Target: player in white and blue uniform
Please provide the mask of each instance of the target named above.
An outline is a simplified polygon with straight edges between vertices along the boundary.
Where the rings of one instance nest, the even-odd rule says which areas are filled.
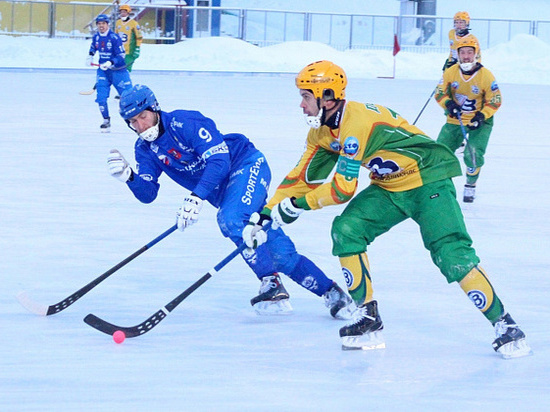
[[[129,74],[125,64],[125,53],[123,44],[119,35],[110,30],[109,25],[109,17],[104,14],[99,14],[96,19],[96,23],[98,30],[93,36],[86,65],[91,65],[93,56],[99,52],[99,57],[96,83],[97,93],[96,102],[98,103],[100,111],[104,120],[100,127],[102,132],[108,132],[110,129],[110,118],[107,101],[110,94],[110,87],[114,86],[119,94],[132,86]]]
[[[120,113],[131,129],[140,135],[135,145],[136,171],[134,172],[122,155],[116,150],[112,150],[108,160],[110,172],[113,176],[126,183],[137,199],[144,203],[150,203],[156,199],[160,187],[159,178],[163,172],[178,184],[190,191],[177,214],[178,228],[183,231],[197,221],[203,202],[207,201],[218,209],[217,220],[221,232],[238,246],[243,243],[242,232],[252,214],[261,210],[265,204],[271,177],[271,171],[263,154],[242,134],[233,133],[224,135],[218,130],[214,121],[197,111],[179,110],[168,112],[161,111],[155,96],[147,86],[136,85],[122,94],[120,100]],[[334,317],[349,318],[351,299],[309,259],[298,253],[289,237],[280,229],[268,231],[267,242],[256,249],[246,249],[242,254],[246,262],[262,282],[259,295],[250,301],[258,313],[285,313],[292,310],[288,300],[289,296],[281,282],[278,272],[284,273],[306,289],[325,298],[325,302]]]

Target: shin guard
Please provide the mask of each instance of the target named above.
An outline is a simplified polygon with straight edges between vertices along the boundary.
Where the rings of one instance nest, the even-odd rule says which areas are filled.
[[[493,288],[482,268],[476,265],[459,283],[460,286],[474,304],[492,324],[502,315],[504,311],[502,303],[495,293]]]
[[[361,254],[344,257],[339,258],[346,284],[349,292],[356,305],[359,306],[371,301],[373,298],[372,282],[370,276],[370,268],[366,252]]]

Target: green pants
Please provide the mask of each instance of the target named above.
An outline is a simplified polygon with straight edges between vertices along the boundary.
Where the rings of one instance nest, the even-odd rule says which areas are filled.
[[[341,257],[356,255],[366,251],[367,247],[374,239],[408,218],[412,218],[419,226],[424,245],[430,252],[432,260],[438,267],[449,283],[462,280],[479,261],[466,228],[461,210],[456,198],[456,191],[451,179],[445,179],[412,190],[401,192],[390,192],[372,184],[352,199],[341,215],[335,218],[332,227],[333,255]],[[397,249],[394,254],[399,255]]]
[[[136,59],[131,55],[126,55],[125,58],[126,70],[127,68],[128,72],[131,72],[132,68],[133,65]]]
[[[470,130],[466,128],[468,135],[468,142],[464,152],[464,162],[467,167],[467,183],[475,185],[479,175],[479,170],[484,164],[484,157],[488,144],[493,125],[493,116],[485,121],[483,125],[479,128],[474,130]],[[464,138],[460,125],[446,123],[442,128],[438,136],[437,141],[444,144],[454,152],[461,146]]]

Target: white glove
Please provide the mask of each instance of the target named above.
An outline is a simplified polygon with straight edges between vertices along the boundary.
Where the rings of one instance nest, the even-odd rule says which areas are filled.
[[[198,221],[199,214],[202,207],[203,201],[199,197],[192,193],[184,198],[183,204],[177,213],[177,225],[179,230],[182,231]]]
[[[109,69],[113,64],[111,61],[106,61],[108,62],[105,62],[100,65],[100,69],[104,70],[105,71]]]
[[[93,56],[89,55],[86,60],[86,66],[91,66],[93,61]]]
[[[278,228],[290,223],[294,222],[304,210],[304,209],[297,207],[293,202],[293,198],[284,198],[279,204],[275,206],[271,212],[271,218],[273,222],[272,228],[276,230]]]
[[[268,234],[263,230],[262,231],[264,225],[270,220],[268,216],[256,212],[252,214],[248,223],[244,228],[242,232],[242,236],[243,240],[248,248],[256,249],[267,241]]]
[[[109,173],[114,177],[124,183],[128,181],[132,173],[132,170],[128,163],[121,153],[117,149],[112,149],[109,154],[107,161],[109,169]]]

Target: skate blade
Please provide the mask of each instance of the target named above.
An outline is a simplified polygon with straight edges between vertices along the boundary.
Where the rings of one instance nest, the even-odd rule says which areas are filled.
[[[527,343],[525,339],[521,339],[518,341],[508,343],[499,348],[497,352],[505,359],[511,359],[523,357],[533,355],[533,352]]]
[[[253,307],[257,314],[263,316],[282,315],[286,315],[291,314],[293,310],[288,298],[276,301],[264,301],[256,303]]]
[[[358,336],[348,336],[342,337],[342,350],[365,350],[386,349],[385,341],[381,332],[372,332],[364,335]]]
[[[110,133],[110,129],[101,129],[101,133]]]

